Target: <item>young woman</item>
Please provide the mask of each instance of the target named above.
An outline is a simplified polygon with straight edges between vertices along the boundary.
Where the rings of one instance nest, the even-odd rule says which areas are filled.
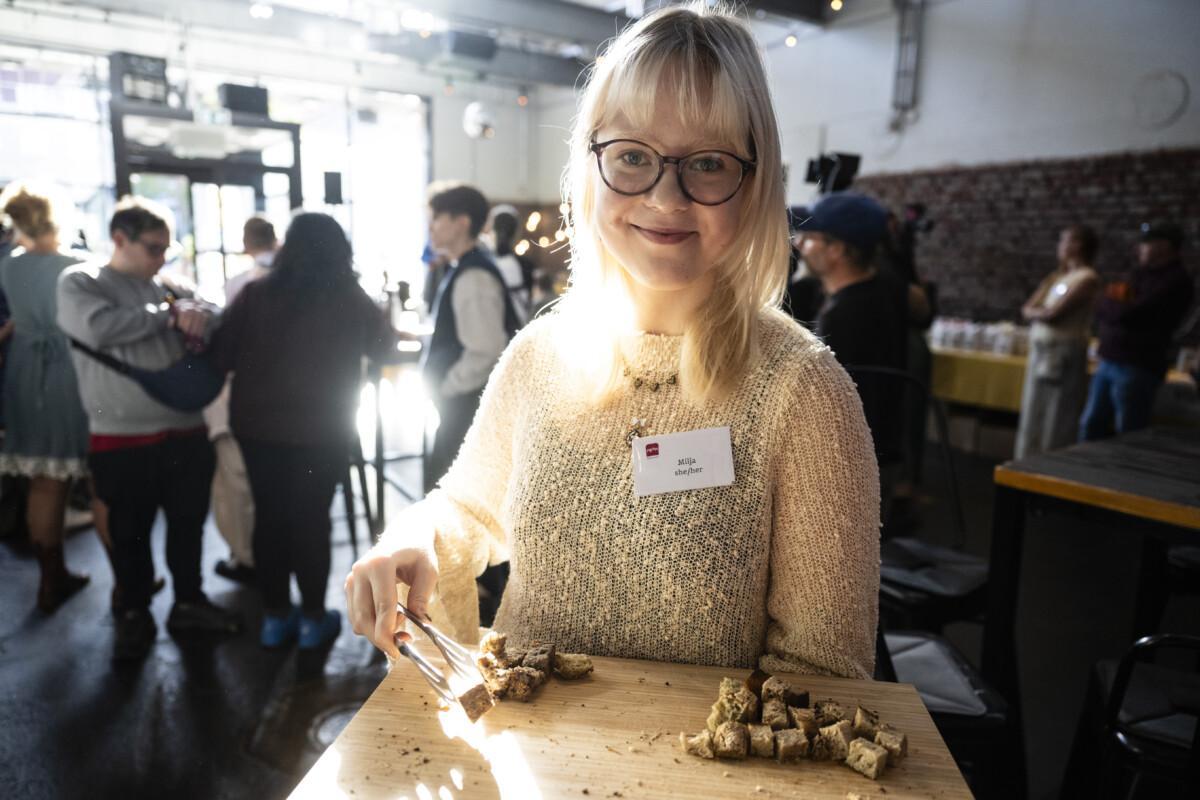
[[[16,245],[25,248],[0,262],[0,286],[12,310],[13,331],[4,386],[6,432],[0,462],[0,472],[30,478],[27,513],[28,526],[41,571],[36,603],[43,612],[52,612],[88,582],[88,577],[67,572],[63,554],[64,516],[70,480],[87,476],[88,422],[82,406],[67,339],[57,325],[56,285],[59,274],[79,260],[59,251],[58,229],[49,198],[21,184],[12,184],[0,198],[0,209],[11,218],[17,234]]]
[[[633,658],[869,677],[873,669],[878,587],[878,480],[871,441],[855,389],[829,350],[778,309],[786,278],[788,246],[779,137],[761,57],[745,24],[700,6],[664,9],[645,17],[616,39],[583,93],[564,183],[572,224],[573,282],[556,311],[531,322],[513,341],[493,373],[458,458],[436,491],[401,515],[346,579],[349,616],[355,630],[395,656],[397,582],[407,586],[407,604],[418,613],[428,613],[462,641],[478,640],[474,577],[489,564],[508,558],[512,572],[494,625],[516,642],[553,641],[566,650]]]
[[[212,343],[212,360],[220,369],[233,372],[229,423],[244,458],[255,509],[253,555],[266,610],[259,640],[265,648],[281,647],[297,639],[302,650],[322,647],[337,638],[341,616],[324,605],[330,566],[330,506],[336,485],[348,469],[363,357],[382,358],[395,349],[395,337],[383,314],[360,287],[352,270],[352,248],[338,222],[326,214],[304,213],[293,219],[269,275],[246,284],[226,312]],[[290,577],[296,575],[302,606],[291,606]]]
[[[1087,226],[1073,225],[1061,231],[1057,251],[1058,266],[1043,281],[1022,308],[1023,317],[1032,323],[1030,343],[1015,450],[1015,457],[1020,458],[1063,447],[1076,442],[1080,417],[1087,394],[1087,350],[1094,306],[1100,283],[1093,266],[1097,248],[1097,235]]]

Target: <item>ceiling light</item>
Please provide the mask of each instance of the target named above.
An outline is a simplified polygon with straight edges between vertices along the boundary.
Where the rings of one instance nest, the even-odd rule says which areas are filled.
[[[532,232],[536,231],[541,221],[541,215],[539,211],[534,211],[530,213],[525,226],[527,231]]]
[[[843,6],[843,0],[831,0],[830,5],[831,9],[836,12],[841,10]]]
[[[529,250],[530,244],[526,239],[521,239],[514,247],[513,252],[518,256],[522,256]]]
[[[405,29],[419,32],[422,38],[427,38],[432,32],[444,32],[449,28],[446,20],[440,18],[429,12],[408,9],[401,12],[399,20],[400,26]]]
[[[785,39],[785,45],[790,48],[795,47],[798,41],[797,35],[793,34],[789,34]]]
[[[255,19],[259,19],[264,20],[269,19],[273,16],[274,10],[272,5],[265,3],[251,3],[249,10],[250,16]]]
[[[539,239],[538,243],[540,247],[545,248],[550,244],[550,240],[547,236],[543,236]]]

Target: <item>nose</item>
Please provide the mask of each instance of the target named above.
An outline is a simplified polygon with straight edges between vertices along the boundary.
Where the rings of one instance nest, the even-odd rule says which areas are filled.
[[[665,211],[685,211],[692,203],[681,189],[678,172],[679,164],[666,164],[663,173],[656,184],[644,196],[648,205],[658,210]]]

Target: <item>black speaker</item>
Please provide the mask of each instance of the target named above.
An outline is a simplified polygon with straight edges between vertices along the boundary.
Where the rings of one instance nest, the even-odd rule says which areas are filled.
[[[492,36],[451,30],[444,35],[445,49],[448,54],[480,60],[490,60],[495,57],[497,50],[497,42]]]
[[[817,183],[821,194],[840,191],[849,188],[859,168],[861,158],[858,154],[838,153],[822,154],[818,159],[809,160],[805,177],[806,183]]]
[[[264,117],[268,116],[268,90],[264,87],[256,87],[231,84],[220,84],[219,89],[219,100],[223,108],[233,111],[259,115]]]
[[[341,176],[340,172],[324,172],[324,204],[343,204],[342,186]]]

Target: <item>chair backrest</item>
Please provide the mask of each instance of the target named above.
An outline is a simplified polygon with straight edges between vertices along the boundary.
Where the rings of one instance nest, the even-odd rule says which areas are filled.
[[[1130,742],[1130,737],[1136,737],[1140,734],[1120,718],[1124,707],[1135,667],[1138,663],[1156,662],[1157,654],[1165,650],[1189,650],[1197,656],[1191,662],[1191,675],[1200,676],[1200,637],[1175,634],[1158,634],[1138,639],[1126,653],[1119,664],[1108,698],[1104,721],[1105,733],[1113,737],[1122,746],[1129,750],[1137,750]],[[1173,706],[1187,715],[1196,717],[1188,760],[1194,779],[1200,780],[1200,694],[1193,690],[1190,696],[1184,691],[1170,691]],[[1182,674],[1188,674],[1186,669],[1177,669]]]
[[[870,376],[895,383],[902,397],[904,391],[912,391],[933,414],[938,438],[938,443],[947,476],[955,534],[953,543],[956,548],[962,548],[966,537],[966,523],[950,446],[946,411],[943,402],[931,393],[924,383],[906,371],[889,367],[858,365],[847,365],[843,367],[851,377]],[[897,413],[903,415],[902,405]]]

